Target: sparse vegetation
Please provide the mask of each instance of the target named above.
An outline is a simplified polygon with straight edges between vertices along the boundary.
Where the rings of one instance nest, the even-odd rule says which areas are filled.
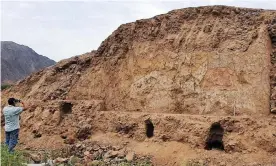
[[[131,166],[131,163],[125,162],[123,162],[118,165],[120,166]]]
[[[1,165],[6,166],[25,166],[26,161],[22,152],[18,151],[14,151],[13,153],[8,152],[8,150],[7,146],[6,146],[2,144],[1,145]]]
[[[1,86],[1,90],[7,89],[11,87],[13,85],[8,84],[4,84],[2,85]]]

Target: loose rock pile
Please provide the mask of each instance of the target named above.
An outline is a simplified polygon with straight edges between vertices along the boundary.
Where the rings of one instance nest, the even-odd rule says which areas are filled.
[[[102,144],[88,142],[80,142],[73,145],[69,145],[67,149],[62,150],[59,155],[64,157],[60,157],[54,156],[48,158],[56,158],[52,160],[45,158],[42,153],[31,153],[29,156],[33,163],[40,163],[45,162],[51,166],[58,165],[63,164],[61,165],[65,165],[84,166],[82,165],[93,166],[113,165],[116,166],[122,164],[138,165],[142,163],[142,164],[151,165],[151,160],[149,156],[140,156],[136,154],[132,151],[126,149],[125,147],[119,146],[104,145]]]
[[[81,142],[83,143],[78,143],[70,146],[69,150],[71,154],[75,154],[78,157],[82,159],[85,163],[89,163],[91,165],[99,164],[110,165],[117,165],[124,162],[135,164],[142,162],[146,162],[150,163],[150,157],[148,156],[139,156],[137,155],[132,151],[127,150],[124,146],[120,146],[100,145],[96,143],[89,143]]]

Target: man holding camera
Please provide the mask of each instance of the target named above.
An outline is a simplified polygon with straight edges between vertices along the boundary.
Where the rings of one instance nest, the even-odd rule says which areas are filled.
[[[24,103],[21,101],[17,99],[13,98],[9,98],[8,100],[8,104],[10,105],[4,107],[3,109],[3,113],[5,118],[5,134],[6,140],[5,142],[8,147],[9,151],[9,152],[13,152],[13,150],[16,145],[18,141],[19,131],[20,126],[19,123],[19,117],[25,108],[26,110]],[[17,103],[21,103],[22,105],[22,107],[17,107],[16,105]]]

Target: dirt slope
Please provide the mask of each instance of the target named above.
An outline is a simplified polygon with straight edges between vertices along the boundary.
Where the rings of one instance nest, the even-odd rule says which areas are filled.
[[[65,143],[86,139],[88,140],[107,141],[111,144],[118,144],[114,140],[120,139],[129,141],[131,145],[125,145],[140,153],[152,154],[156,165],[179,165],[186,159],[202,160],[209,165],[252,165],[276,163],[275,157],[276,149],[275,117],[269,112],[275,108],[274,82],[275,70],[274,59],[275,50],[276,12],[256,9],[249,9],[220,6],[212,6],[175,10],[163,15],[122,25],[107,38],[96,51],[62,61],[56,65],[34,74],[2,93],[2,106],[7,98],[11,96],[27,100],[33,106],[22,114],[22,143],[33,148],[59,148],[65,146],[61,137],[66,138]],[[213,122],[219,122],[225,130],[223,139],[225,152],[207,152],[204,148],[209,128]],[[154,136],[149,139],[145,133],[145,122],[149,118],[154,128]],[[159,154],[147,148],[151,145],[163,152],[160,159]],[[167,143],[179,150],[171,151],[166,148]],[[42,134],[40,138],[33,138],[37,133]],[[224,163],[220,163],[222,158],[226,158]],[[86,135],[93,135],[89,139]],[[186,149],[182,154],[181,149]],[[149,145],[144,144],[149,141]]]
[[[60,64],[50,70],[45,70],[22,81],[17,87],[20,87],[19,94],[21,98],[30,98],[42,100],[67,99],[72,100],[88,100],[95,99],[104,100],[107,110],[181,113],[198,114],[209,114],[232,115],[235,107],[238,114],[266,114],[269,107],[269,98],[267,97],[270,92],[269,78],[271,45],[267,27],[269,20],[274,17],[276,12],[251,9],[242,9],[217,6],[217,7],[190,8],[172,11],[167,14],[148,19],[122,25],[105,40],[88,63],[89,67],[84,69],[79,76],[74,66],[78,65],[75,59],[67,60],[63,68]],[[78,76],[77,80],[68,78]],[[16,88],[11,91],[18,92]],[[63,89],[68,86],[71,89]]]

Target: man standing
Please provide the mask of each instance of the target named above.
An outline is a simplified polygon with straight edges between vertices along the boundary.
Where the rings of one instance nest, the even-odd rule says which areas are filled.
[[[25,108],[25,106],[23,102],[14,98],[10,98],[9,97],[8,102],[9,105],[4,107],[3,109],[3,113],[5,118],[5,134],[6,140],[5,142],[8,147],[9,151],[9,152],[13,152],[13,150],[16,145],[18,141],[19,131],[20,126],[19,123],[19,116],[23,111]],[[16,105],[17,103],[21,103],[22,105],[22,107],[17,107]]]

